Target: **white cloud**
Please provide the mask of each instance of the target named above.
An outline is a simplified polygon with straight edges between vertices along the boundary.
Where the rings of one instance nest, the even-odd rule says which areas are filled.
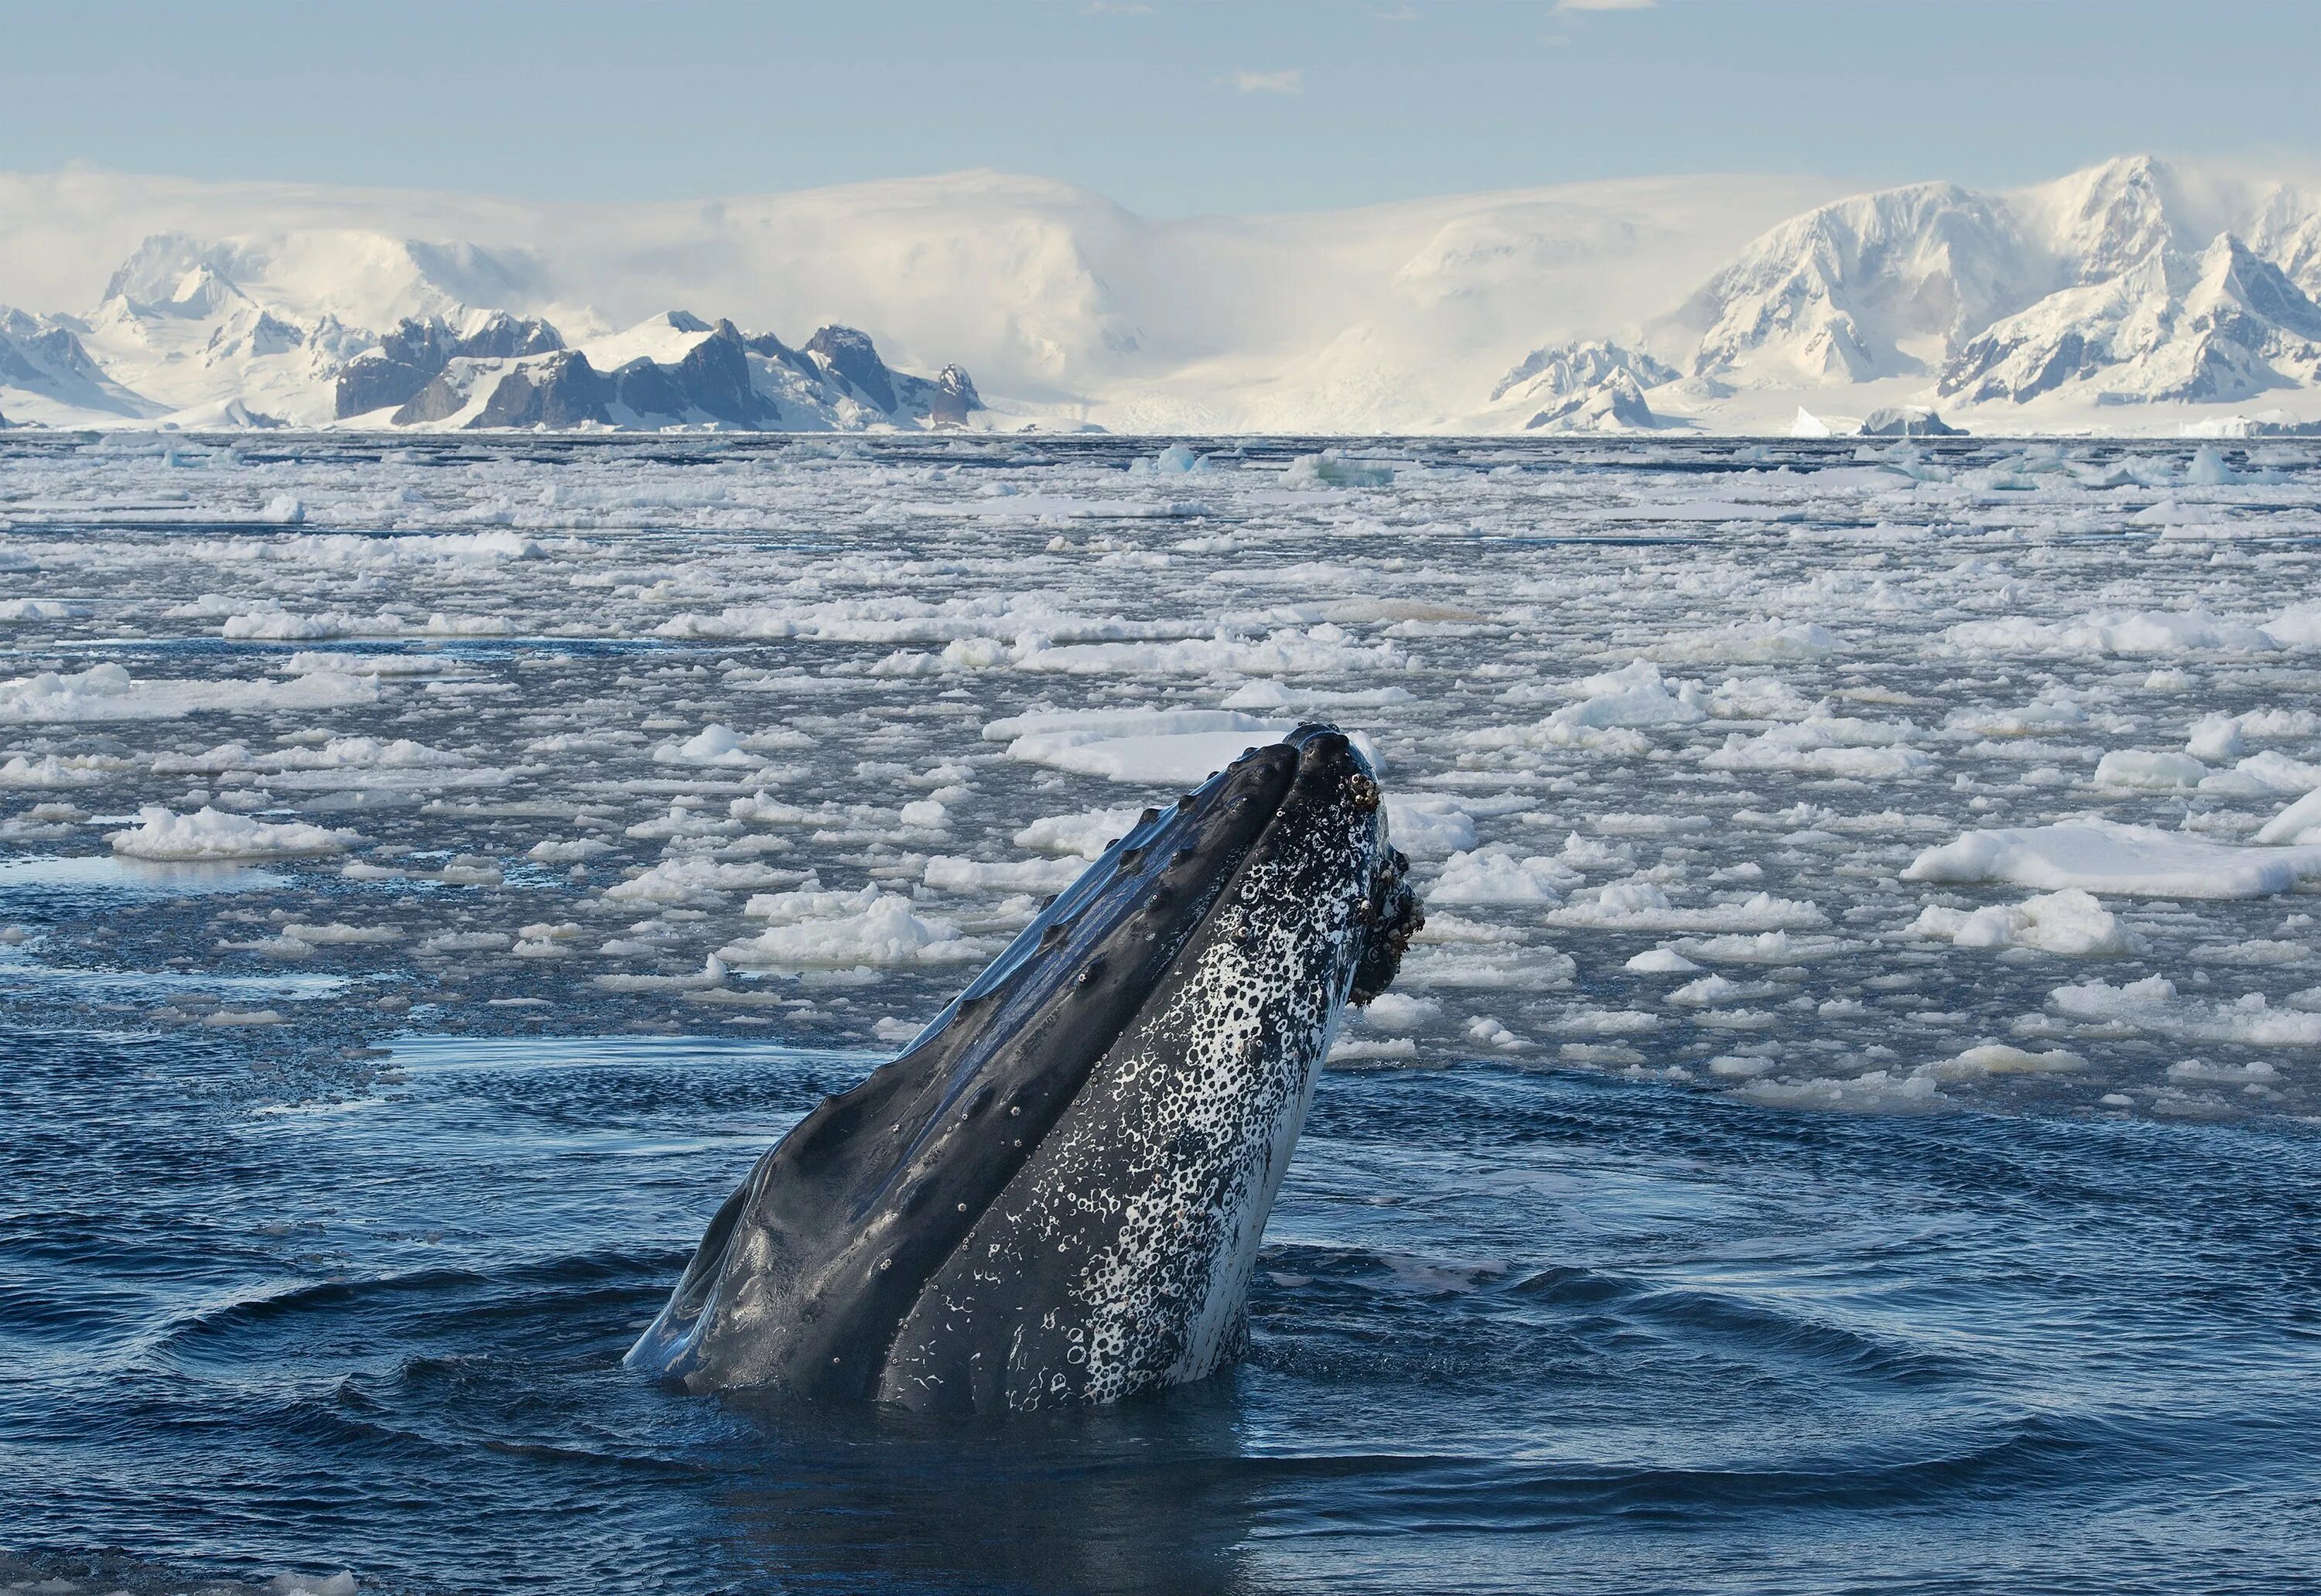
[[[1303,68],[1294,68],[1273,71],[1240,70],[1228,75],[1224,80],[1242,93],[1262,93],[1282,95],[1297,95],[1303,93]]]
[[[1658,0],[1556,0],[1553,10],[1561,12],[1601,11],[1625,11],[1654,8]]]

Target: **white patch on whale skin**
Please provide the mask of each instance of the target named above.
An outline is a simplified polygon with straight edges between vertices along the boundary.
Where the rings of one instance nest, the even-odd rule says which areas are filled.
[[[1060,1148],[1031,1207],[1047,1207],[1059,1230],[1085,1232],[1069,1216],[1092,1209],[1111,1221],[1109,1236],[1088,1261],[1066,1301],[1043,1318],[1051,1330],[1077,1312],[1063,1355],[1079,1370],[1009,1369],[1008,1405],[1023,1409],[1063,1401],[1103,1402],[1208,1375],[1236,1356],[1244,1331],[1246,1293],[1261,1237],[1297,1139],[1351,984],[1358,942],[1352,915],[1386,845],[1365,817],[1348,814],[1349,830],[1285,855],[1252,862],[1231,901],[1218,907],[1196,966],[1151,1026],[1137,1026],[1138,1045],[1101,1066],[1138,1108],[1133,1123],[1106,1125],[1105,1145]],[[1102,1157],[1119,1158],[1124,1145],[1133,1174],[1117,1190],[1099,1190],[1088,1177]],[[1317,872],[1335,879],[1337,890],[1316,892]]]
[[[1107,1402],[1145,1387],[1201,1379],[1232,1357],[1241,1331],[1243,1300],[1260,1236],[1311,1099],[1344,984],[1316,1007],[1283,976],[1297,970],[1294,929],[1276,927],[1253,954],[1225,937],[1210,945],[1166,1019],[1188,1032],[1179,1060],[1158,1049],[1121,1062],[1125,1081],[1151,1077],[1151,1100],[1165,1112],[1153,1130],[1154,1180],[1128,1200],[1115,1244],[1092,1262],[1082,1290],[1092,1307],[1085,1400]],[[1154,1354],[1172,1339],[1163,1320],[1173,1311],[1155,1290],[1163,1285],[1199,1304],[1187,1316],[1175,1357],[1156,1370]],[[1186,1134],[1232,1148],[1220,1182],[1212,1159],[1172,1159],[1172,1142]],[[1269,990],[1292,999],[1273,1019],[1279,1040],[1268,1049],[1261,1008]]]

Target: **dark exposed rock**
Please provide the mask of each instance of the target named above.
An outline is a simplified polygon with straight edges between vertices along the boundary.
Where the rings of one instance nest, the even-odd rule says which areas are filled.
[[[642,357],[623,366],[611,375],[617,400],[643,424],[680,424],[705,415],[716,422],[742,430],[767,430],[779,425],[779,406],[754,387],[749,360],[752,341],[745,340],[731,322],[722,319],[713,326],[676,312],[669,319],[682,331],[707,331],[679,361],[666,365]]]
[[[399,407],[389,419],[392,425],[402,426],[442,420],[462,409],[467,402],[467,394],[452,380],[449,371],[439,375]]]
[[[891,379],[892,374],[878,355],[871,339],[858,330],[835,324],[822,326],[806,344],[806,353],[817,358],[824,369],[835,376],[879,411],[892,415],[897,409],[897,403]]]
[[[341,369],[338,379],[335,413],[341,419],[412,401],[458,357],[507,359],[560,351],[565,347],[562,338],[548,322],[496,312],[472,333],[460,335],[440,318],[406,319],[382,338],[380,351],[359,357]],[[395,424],[406,424],[399,411]]]
[[[960,425],[964,424],[969,413],[983,407],[971,378],[964,369],[954,363],[942,367],[932,385],[933,391],[929,406],[928,419],[936,425]]]
[[[778,410],[758,393],[751,382],[745,342],[731,321],[719,320],[711,336],[702,340],[678,363],[678,383],[693,406],[719,420],[739,427],[760,429],[778,423]]]
[[[539,318],[519,318],[496,311],[474,332],[457,339],[453,355],[478,358],[513,358],[558,351],[567,347],[555,327]]]
[[[467,424],[471,428],[527,428],[569,429],[591,424],[608,427],[612,423],[605,407],[612,385],[578,351],[562,351],[539,360],[519,366],[501,378],[480,414]]]
[[[478,381],[495,384],[471,426],[569,426],[589,423],[648,428],[709,423],[740,430],[777,430],[786,425],[784,404],[792,394],[806,406],[806,424],[826,424],[824,406],[845,400],[871,413],[867,419],[956,426],[984,406],[969,375],[951,365],[930,379],[887,368],[869,337],[851,328],[824,327],[803,351],[769,334],[746,336],[728,319],[710,323],[678,310],[664,318],[676,332],[697,335],[681,359],[664,362],[642,356],[605,373],[569,349],[549,324],[497,315],[463,336],[439,320],[407,320],[340,373],[337,407],[341,416],[367,415],[394,405],[390,423],[397,426],[440,423],[468,410],[476,400]],[[498,376],[452,364],[463,359],[520,362]]]
[[[674,368],[641,358],[619,367],[611,376],[618,402],[643,422],[664,423],[682,419],[687,409],[686,396]]]
[[[791,348],[771,333],[745,338],[745,346],[751,352],[778,361],[809,379],[819,382],[824,379],[824,369],[803,351]]]

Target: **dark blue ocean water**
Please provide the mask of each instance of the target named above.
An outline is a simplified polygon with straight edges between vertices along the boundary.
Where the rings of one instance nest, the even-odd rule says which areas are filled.
[[[2308,1126],[1779,1113],[1661,1088],[1488,1065],[1328,1076],[1270,1234],[1253,1306],[1254,1356],[1229,1377],[1115,1409],[965,1427],[870,1413],[762,1412],[648,1386],[618,1364],[733,1180],[797,1113],[873,1061],[723,1040],[418,1039],[401,1044],[376,1087],[282,1111],[234,1035],[13,1032],[0,1048],[0,1543],[46,1558],[115,1546],[159,1569],[253,1578],[281,1569],[350,1570],[386,1591],[2246,1591],[2313,1589],[2321,1561],[2321,1142]]]

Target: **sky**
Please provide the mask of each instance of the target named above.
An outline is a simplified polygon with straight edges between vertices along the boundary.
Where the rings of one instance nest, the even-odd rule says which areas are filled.
[[[49,172],[76,162],[136,173],[453,190],[542,201],[665,198],[769,192],[982,167],[1064,178],[1153,216],[1316,209],[1455,192],[1674,172],[1752,171],[1832,175],[1870,187],[1934,177],[1992,187],[2043,179],[2116,154],[2140,151],[2309,166],[2321,152],[2321,100],[2309,85],[2321,49],[2321,0],[878,0],[878,4],[569,0],[244,0],[217,10],[136,0],[0,0],[0,169]]]

